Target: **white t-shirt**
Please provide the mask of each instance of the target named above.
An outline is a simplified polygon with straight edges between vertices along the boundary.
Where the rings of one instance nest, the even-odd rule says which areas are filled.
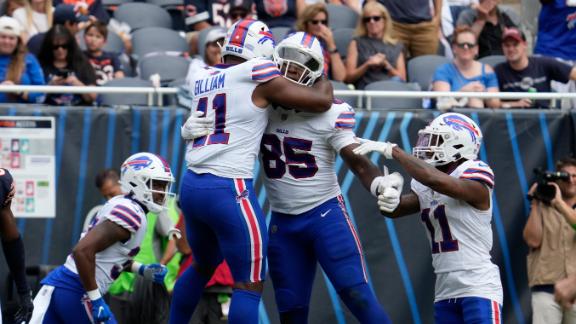
[[[39,33],[47,32],[49,28],[48,23],[48,16],[44,13],[40,13],[32,10],[32,21],[30,24],[28,21],[28,15],[25,8],[22,7],[17,9],[13,12],[13,17],[19,22],[22,27],[27,33],[29,38]]]

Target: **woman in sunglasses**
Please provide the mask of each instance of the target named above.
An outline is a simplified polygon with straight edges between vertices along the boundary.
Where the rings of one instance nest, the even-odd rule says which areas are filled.
[[[364,89],[367,84],[378,81],[390,80],[405,81],[406,77],[405,59],[403,52],[403,45],[392,37],[392,21],[387,9],[381,4],[377,2],[369,2],[363,7],[361,18],[358,22],[356,29],[356,36],[351,42],[348,48],[348,52],[346,61],[347,77],[346,81],[350,83],[354,83],[357,89]]]
[[[96,85],[96,76],[93,68],[80,49],[73,35],[62,25],[55,25],[48,31],[42,44],[39,59],[43,69],[47,84],[58,86],[92,86]],[[96,100],[96,94],[92,93],[85,94],[48,94],[45,103],[53,105],[90,105]]]
[[[309,5],[304,8],[296,23],[296,30],[305,32],[309,34],[313,35],[319,39],[323,49],[324,65],[324,72],[328,77],[329,79],[337,81],[344,81],[346,77],[346,69],[342,59],[337,49],[331,29],[328,26],[328,12],[325,3],[317,3],[315,4]]]
[[[452,49],[454,56],[453,62],[439,66],[436,70],[433,78],[432,91],[488,92],[498,92],[498,81],[495,73],[492,67],[475,60],[478,53],[477,37],[469,27],[458,27],[453,34]],[[483,108],[486,106],[492,108],[498,108],[500,105],[500,99],[488,99],[484,100],[477,98],[471,98],[458,100],[452,99],[440,99],[437,106],[441,109],[455,107]]]

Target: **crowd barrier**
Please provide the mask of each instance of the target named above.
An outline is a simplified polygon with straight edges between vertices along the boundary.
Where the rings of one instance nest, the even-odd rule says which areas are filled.
[[[103,168],[116,167],[130,154],[140,151],[154,152],[166,158],[179,180],[185,170],[184,157],[184,144],[179,133],[187,113],[186,109],[176,108],[133,107],[119,109],[86,107],[52,107],[31,105],[0,107],[0,116],[54,116],[56,120],[56,219],[17,219],[18,226],[24,237],[28,265],[61,264],[79,237],[82,223],[87,212],[103,200],[94,185],[94,175]],[[525,261],[527,248],[522,239],[522,230],[528,214],[529,203],[524,196],[534,179],[532,169],[538,167],[552,170],[555,159],[574,153],[576,113],[541,110],[512,111],[494,110],[462,110],[479,124],[484,133],[484,144],[479,157],[491,165],[495,173],[493,231],[494,246],[492,251],[493,261],[499,266],[505,294],[503,315],[505,323],[528,323],[530,318],[530,297],[527,285]],[[394,323],[433,323],[434,276],[426,233],[417,215],[395,220],[386,219],[379,214],[374,199],[339,159],[336,168],[350,215],[358,230],[364,249],[369,280]],[[429,122],[439,112],[428,110],[417,109],[397,111],[357,111],[356,134],[364,138],[393,141],[409,152],[417,137],[417,131]],[[355,321],[323,274],[318,269],[310,311],[310,323],[354,323]],[[279,323],[271,286],[267,283],[260,315],[261,323]],[[258,165],[256,187],[260,202],[269,218],[269,208]],[[397,164],[372,155],[370,159],[380,164],[385,162],[393,172],[399,169]],[[0,278],[5,278],[8,272],[3,261],[0,266]],[[6,291],[4,280],[0,280],[2,297]]]

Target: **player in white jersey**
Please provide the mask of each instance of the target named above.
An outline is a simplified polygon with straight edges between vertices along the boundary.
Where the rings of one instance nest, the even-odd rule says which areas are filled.
[[[182,183],[180,199],[190,245],[194,254],[195,263],[182,274],[174,288],[170,319],[170,323],[188,323],[204,288],[215,269],[225,258],[231,270],[235,283],[229,315],[229,323],[256,323],[265,273],[266,257],[268,239],[265,222],[252,185],[253,173],[261,139],[268,120],[269,107],[274,103],[313,112],[321,112],[329,109],[333,99],[331,84],[326,80],[319,81],[311,88],[295,84],[283,78],[274,62],[270,60],[274,47],[273,37],[264,23],[252,20],[240,20],[229,29],[222,52],[225,65],[210,67],[190,80],[190,91],[193,96],[193,111],[182,129],[182,136],[191,141],[187,143],[186,158],[188,168]],[[197,138],[196,125],[208,122],[211,126]]]
[[[156,283],[162,284],[167,271],[163,265],[157,264],[143,265],[131,260],[138,252],[147,227],[146,215],[148,211],[157,213],[166,208],[167,198],[170,194],[170,187],[174,180],[169,166],[162,158],[150,153],[137,153],[128,158],[122,165],[120,182],[126,195],[114,197],[107,202],[97,214],[88,230],[82,234],[80,240],[63,265],[53,271],[40,283],[44,284],[34,300],[34,312],[30,323],[116,323],[116,320],[102,297],[107,291],[110,285],[119,275],[121,271],[131,271],[152,280]]]
[[[420,216],[430,239],[434,269],[436,274],[435,299],[435,323],[501,323],[501,311],[503,296],[498,267],[491,262],[492,234],[491,226],[492,210],[492,194],[494,183],[493,171],[486,163],[477,159],[482,140],[482,133],[474,121],[464,115],[456,113],[445,113],[434,119],[430,124],[420,131],[417,144],[413,150],[414,156],[407,154],[392,143],[367,141],[354,151],[360,155],[375,151],[381,153],[388,159],[395,159],[412,178],[411,193],[401,196],[403,178],[397,173],[384,177],[377,203],[386,216],[396,218],[420,212]]]

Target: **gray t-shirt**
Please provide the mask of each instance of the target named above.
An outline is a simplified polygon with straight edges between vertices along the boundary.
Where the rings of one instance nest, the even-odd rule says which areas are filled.
[[[403,49],[403,45],[399,42],[395,44],[385,43],[381,40],[363,36],[353,38],[357,43],[358,58],[357,63],[357,67],[365,63],[370,57],[378,53],[382,53],[386,55],[386,57],[390,64],[396,68],[396,62]],[[369,68],[363,76],[355,82],[356,89],[363,89],[367,84],[378,81],[382,81],[390,79],[385,68],[383,67],[376,68]]]

